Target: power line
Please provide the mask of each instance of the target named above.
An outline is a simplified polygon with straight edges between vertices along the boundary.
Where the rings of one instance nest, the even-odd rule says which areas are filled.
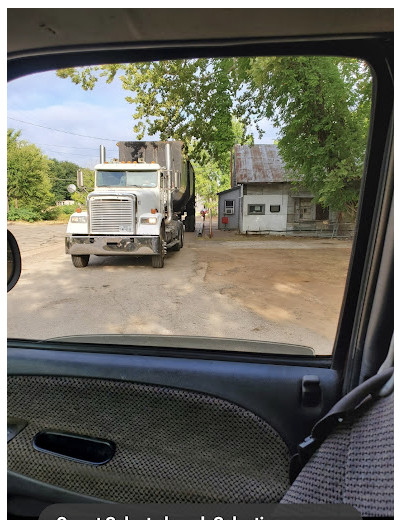
[[[81,156],[87,158],[93,158],[96,156],[88,154],[71,153],[55,151],[50,149],[46,149],[48,153],[49,152],[52,153],[65,155],[70,156]]]
[[[85,150],[94,150],[98,151],[99,148],[97,147],[84,147],[66,146],[58,144],[50,144],[38,142],[35,142],[35,144],[39,145],[50,146],[54,146],[63,148]],[[117,150],[108,148],[107,151],[117,152]]]
[[[55,131],[59,132],[76,136],[84,137],[94,139],[105,141],[108,141],[117,142],[118,140],[106,138],[94,137],[90,136],[62,130],[54,128],[36,124],[29,122],[10,117],[7,118],[9,119],[26,124]]]
[[[50,153],[54,153],[61,154],[69,156],[81,156],[85,157],[89,159],[96,158],[96,155],[91,153],[84,154],[82,153],[77,153],[61,151],[58,151],[51,149],[50,149],[47,148],[42,150]]]

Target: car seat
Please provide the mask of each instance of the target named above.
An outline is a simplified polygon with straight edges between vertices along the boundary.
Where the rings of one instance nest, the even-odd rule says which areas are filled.
[[[282,504],[347,504],[356,508],[363,518],[392,518],[394,514],[394,425],[393,368],[387,369],[387,365],[392,361],[393,349],[392,343],[391,352],[377,375],[369,379],[339,401],[326,416],[316,424],[310,437],[306,439],[305,445],[323,439],[319,447],[302,469],[281,501]]]

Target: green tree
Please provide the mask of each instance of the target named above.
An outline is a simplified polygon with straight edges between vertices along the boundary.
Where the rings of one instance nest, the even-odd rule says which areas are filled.
[[[196,177],[196,194],[200,197],[205,207],[210,210],[211,209],[215,215],[217,208],[217,193],[225,189],[229,189],[230,185],[230,176],[226,173],[222,173],[215,161],[209,160],[201,165],[199,162],[194,162],[193,165]]]
[[[193,165],[196,177],[196,193],[202,200],[206,208],[216,214],[218,205],[217,193],[230,188],[231,180],[230,167],[233,147],[225,153],[221,164],[217,163],[207,151],[200,151],[202,162],[196,161],[196,156],[193,155],[192,145],[189,145],[188,152],[189,158],[193,160]],[[245,136],[244,132],[245,126],[237,119],[233,117],[231,125],[233,134],[233,144],[242,143]],[[252,144],[252,138],[248,135],[245,141]],[[221,165],[225,169],[221,170]]]
[[[60,161],[56,159],[50,159],[49,162],[50,178],[52,187],[51,190],[54,196],[54,201],[62,201],[70,199],[70,195],[67,190],[68,185],[76,182],[76,176],[79,166],[71,162],[65,161]]]
[[[121,65],[109,65],[80,69],[70,68],[58,71],[57,76],[64,78],[70,78],[74,83],[79,84],[86,90],[92,90],[99,78],[104,77],[108,83],[112,82],[119,71],[123,89],[131,93],[125,99],[135,107],[133,118],[138,121],[133,128],[138,140],[142,140],[145,134],[152,135],[159,133],[161,140],[175,139],[183,141],[193,160],[202,163],[207,162],[207,158],[211,157],[223,172],[229,171],[229,153],[237,138],[232,122],[233,117],[240,118],[236,115],[235,107],[238,91],[242,86],[242,74],[245,70],[243,63],[250,64],[248,59],[227,58],[229,59],[191,59]],[[243,126],[243,141],[247,140]]]
[[[51,185],[49,177],[49,161],[39,148],[34,145],[20,139],[21,132],[13,129],[8,129],[7,134],[7,196],[10,207],[24,207],[38,212],[44,210],[52,201],[54,197],[51,192]]]
[[[357,60],[327,57],[281,57],[277,58],[256,58],[251,65],[251,86],[241,96],[245,104],[250,92],[256,109],[255,119],[270,118],[280,130],[278,146],[289,176],[295,187],[303,186],[313,192],[316,202],[340,211],[355,212],[357,206],[368,132],[371,101],[371,78],[368,68]],[[247,108],[247,112],[255,113]]]
[[[125,99],[136,107],[132,117],[137,121],[133,129],[140,141],[146,134],[160,134],[161,139],[183,140],[192,160],[205,169],[198,169],[202,185],[207,185],[207,174],[216,181],[229,172],[231,149],[235,143],[251,143],[254,137],[248,132],[251,125],[262,135],[261,120],[269,117],[280,131],[279,149],[293,184],[305,186],[314,193],[318,203],[338,209],[354,210],[357,204],[368,128],[371,97],[371,78],[368,68],[358,60],[329,57],[287,57],[269,58],[250,58],[197,59],[100,66],[81,69],[65,69],[58,72],[59,77],[70,79],[87,90],[92,89],[100,77],[111,83],[119,72],[123,88],[131,93]],[[235,131],[235,123],[240,132]]]

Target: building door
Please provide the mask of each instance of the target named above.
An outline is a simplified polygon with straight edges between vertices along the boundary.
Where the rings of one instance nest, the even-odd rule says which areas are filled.
[[[312,207],[311,198],[301,198],[299,199],[298,200],[298,217],[300,221],[309,221],[313,220],[312,217],[312,213],[313,209]]]

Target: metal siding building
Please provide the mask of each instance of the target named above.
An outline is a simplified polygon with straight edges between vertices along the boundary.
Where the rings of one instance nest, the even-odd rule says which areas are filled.
[[[232,166],[231,183],[232,189],[219,193],[219,206],[218,223],[219,229],[238,229],[242,233],[306,233],[310,234],[335,233],[338,228],[338,213],[324,208],[312,202],[313,196],[307,189],[293,190],[290,181],[286,176],[283,162],[279,154],[277,145],[235,145]],[[236,219],[226,214],[226,203],[230,200],[235,200],[235,218],[237,213],[240,218]],[[354,228],[354,224],[349,223],[345,229],[350,235]],[[224,216],[228,217],[228,225],[223,225],[222,220]]]
[[[289,193],[290,184],[285,174],[283,163],[276,145],[235,145],[233,173],[235,182],[243,188],[242,215],[240,231],[244,233],[251,232],[286,232],[287,228]]]
[[[267,231],[280,232],[286,231],[287,227],[288,201],[288,184],[276,183],[270,183],[268,184],[252,184],[244,186],[243,207],[242,232],[263,232]]]
[[[240,185],[235,187],[218,193],[218,229],[223,230],[239,230],[240,211],[241,193],[242,189]],[[228,219],[228,223],[224,224],[222,221],[223,216]]]

